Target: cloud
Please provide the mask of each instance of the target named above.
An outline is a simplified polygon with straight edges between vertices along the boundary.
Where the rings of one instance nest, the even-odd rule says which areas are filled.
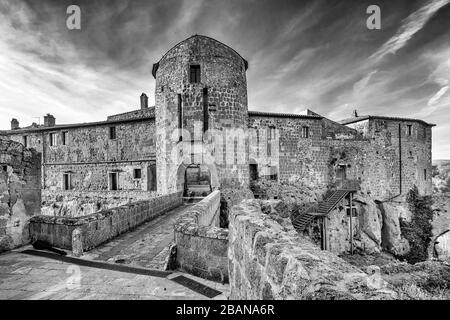
[[[436,12],[444,6],[450,3],[450,0],[433,0],[410,15],[404,20],[402,25],[394,36],[390,38],[387,42],[383,44],[381,48],[368,58],[372,60],[376,63],[383,59],[387,54],[394,54],[406,44],[416,33],[422,29],[425,25],[433,16]]]
[[[378,70],[374,70],[370,72],[360,80],[353,85],[353,94],[356,95],[358,94],[366,88],[372,76],[378,72]]]

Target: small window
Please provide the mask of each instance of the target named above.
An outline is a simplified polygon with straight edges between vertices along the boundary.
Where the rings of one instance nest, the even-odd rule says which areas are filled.
[[[340,165],[337,167],[336,176],[336,180],[341,181],[347,180],[346,179],[346,166],[344,165]]]
[[[71,190],[71,177],[70,173],[64,173],[63,176],[63,190]]]
[[[423,134],[425,140],[427,136],[427,129],[425,126],[423,129]]]
[[[23,136],[23,145],[26,147],[28,147],[28,137],[27,136]]]
[[[355,207],[352,207],[352,217],[356,217],[358,216],[357,211]],[[346,215],[349,216],[350,216],[350,209],[348,206],[346,209]]]
[[[424,169],[423,173],[424,175],[424,180],[427,180],[427,169]]]
[[[113,190],[118,190],[118,173],[116,172],[111,172],[113,173],[109,173],[109,190],[115,191]]]
[[[2,168],[4,172],[7,172],[7,166],[5,165],[3,165]]]
[[[67,131],[64,131],[61,133],[62,145],[67,145],[68,132]]]
[[[190,68],[190,83],[200,83],[200,65],[191,65]]]
[[[303,126],[302,129],[302,138],[309,138],[309,127],[305,126]]]
[[[141,179],[141,169],[134,169],[133,175],[134,179]]]
[[[412,125],[407,125],[407,132],[408,136],[411,136],[412,134]]]
[[[56,146],[57,144],[57,138],[56,133],[50,133],[50,146]]]
[[[113,140],[116,139],[116,127],[110,127],[109,130],[109,138]]]

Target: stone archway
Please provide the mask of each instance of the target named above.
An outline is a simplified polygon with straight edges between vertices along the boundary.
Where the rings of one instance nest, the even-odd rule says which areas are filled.
[[[440,234],[434,239],[432,247],[433,251],[433,256],[434,256],[440,260],[449,260],[450,258],[450,230],[446,230]]]
[[[208,170],[209,176],[209,181],[210,191],[217,189],[220,187],[217,169],[215,165],[211,164],[189,164],[181,163],[178,167],[176,173],[173,177],[172,181],[176,181],[175,187],[176,191],[185,191],[186,183],[186,170],[190,167],[200,166]]]

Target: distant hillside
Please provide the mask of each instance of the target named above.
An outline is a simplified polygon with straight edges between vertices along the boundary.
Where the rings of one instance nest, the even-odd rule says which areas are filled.
[[[433,169],[432,173],[433,185],[434,192],[439,193],[446,193],[450,192],[450,160],[433,160]]]

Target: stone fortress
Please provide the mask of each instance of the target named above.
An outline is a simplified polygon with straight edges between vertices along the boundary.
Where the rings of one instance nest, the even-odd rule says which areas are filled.
[[[250,64],[234,50],[217,40],[205,36],[195,35],[172,47],[153,67],[152,74],[156,81],[154,107],[148,105],[148,97],[143,93],[140,98],[141,109],[109,116],[106,121],[72,124],[58,124],[51,114],[44,116],[44,124],[21,127],[16,119],[11,120],[11,130],[0,131],[0,139],[13,141],[40,154],[41,180],[41,214],[45,216],[77,218],[131,203],[176,193],[182,194],[186,198],[203,198],[217,190],[253,190],[255,197],[259,197],[257,186],[266,182],[281,186],[297,186],[296,194],[307,194],[303,208],[290,217],[298,232],[318,233],[320,239],[316,242],[324,249],[338,253],[356,249],[378,252],[383,248],[399,254],[409,248],[400,234],[399,219],[409,215],[405,205],[405,195],[415,185],[421,195],[429,195],[432,191],[432,165],[431,146],[433,125],[422,120],[373,115],[359,115],[356,110],[350,118],[339,121],[328,119],[310,110],[298,114],[252,111],[248,109],[246,71]],[[0,168],[8,166],[3,154],[0,160]],[[3,181],[9,167],[1,173]]]

